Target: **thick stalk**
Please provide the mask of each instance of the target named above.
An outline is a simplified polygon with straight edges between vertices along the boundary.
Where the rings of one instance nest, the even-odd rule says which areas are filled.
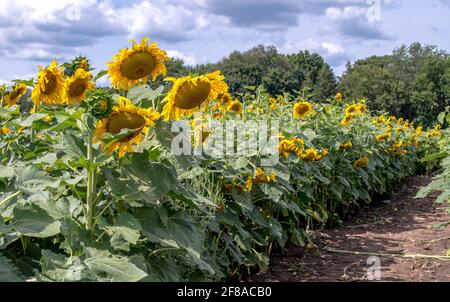
[[[87,206],[86,215],[86,228],[91,231],[92,228],[95,208],[96,188],[96,179],[97,177],[96,172],[96,168],[89,167],[88,171],[87,180],[87,195],[86,202]],[[92,142],[92,134],[89,138],[87,146],[87,157],[89,164],[93,164],[94,160]]]

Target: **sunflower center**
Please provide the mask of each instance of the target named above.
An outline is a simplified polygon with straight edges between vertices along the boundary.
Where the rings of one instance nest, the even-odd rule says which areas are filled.
[[[132,139],[138,135],[144,127],[146,122],[145,118],[140,115],[135,113],[125,112],[114,112],[109,116],[109,121],[107,127],[108,132],[114,134],[118,134],[124,129],[138,129],[128,136],[123,138],[118,141],[122,142],[126,142]]]
[[[82,79],[78,79],[69,85],[69,96],[72,97],[77,97],[83,94],[85,91],[87,87],[87,83]]]
[[[46,75],[44,89],[42,89],[42,93],[46,95],[50,95],[51,94],[55,91],[57,84],[57,77],[53,73],[49,73]]]
[[[153,56],[146,52],[137,52],[127,57],[122,63],[120,67],[120,72],[121,70],[122,75],[129,79],[133,80],[137,80],[149,75],[154,68],[156,64],[155,60]]]
[[[197,83],[194,83],[190,81],[186,82],[180,86],[176,95],[174,102],[177,107],[183,109],[192,109],[198,106],[206,100],[210,93],[211,88],[211,84],[207,81],[197,81]]]
[[[297,110],[298,113],[300,114],[304,114],[308,112],[309,108],[306,106],[299,106]]]

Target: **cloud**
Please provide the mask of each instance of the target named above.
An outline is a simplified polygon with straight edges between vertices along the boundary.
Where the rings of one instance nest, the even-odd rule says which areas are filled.
[[[168,57],[177,58],[183,60],[185,64],[190,65],[192,66],[197,64],[198,62],[194,55],[192,54],[186,54],[176,50],[168,50],[167,53],[170,56]]]
[[[129,37],[135,38],[150,35],[159,40],[174,43],[193,39],[196,32],[204,28],[210,24],[208,16],[199,11],[195,10],[173,1],[144,1],[125,8],[119,9],[117,12],[128,31]],[[195,6],[196,10],[199,7]]]
[[[327,19],[335,25],[328,27],[336,31],[341,35],[345,37],[367,40],[388,40],[393,39],[381,30],[379,20],[381,12],[377,12],[375,7],[370,8],[356,7],[349,6],[344,8],[332,7],[326,9],[325,14]]]
[[[289,41],[280,47],[280,51],[283,53],[294,53],[303,50],[307,50],[311,52],[317,53],[324,57],[325,61],[329,64],[334,67],[340,66],[350,59],[349,58],[345,51],[344,47],[340,44],[326,41],[322,42],[317,41],[311,38],[306,40],[300,41]]]

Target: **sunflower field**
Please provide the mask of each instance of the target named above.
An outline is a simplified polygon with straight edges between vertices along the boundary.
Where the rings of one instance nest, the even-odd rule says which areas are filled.
[[[254,269],[267,269],[270,252],[283,247],[289,242],[303,247],[311,241],[310,230],[338,224],[360,206],[389,191],[408,177],[428,167],[418,160],[438,150],[441,131],[439,125],[429,130],[401,118],[368,112],[364,100],[344,100],[339,92],[334,99],[313,103],[300,95],[269,96],[261,87],[248,87],[248,93],[232,96],[221,72],[164,79],[168,84],[152,90],[148,83],[166,74],[167,53],[152,42],[144,40],[120,51],[107,66],[107,70],[94,74],[87,58],[80,57],[61,65],[55,59],[49,66],[42,67],[33,81],[16,81],[12,87],[0,87],[0,281],[214,281],[235,278]],[[258,150],[238,154],[223,152],[222,156],[176,153],[172,148],[177,135],[173,130],[173,122],[186,119],[192,131],[189,140],[195,148],[207,147],[223,124],[230,125],[253,121],[279,125],[279,130],[268,135],[277,142],[278,160],[266,166],[268,155]],[[236,149],[261,135],[259,127],[236,127],[237,137],[230,142]],[[113,87],[99,89],[95,83],[103,76],[109,76]]]

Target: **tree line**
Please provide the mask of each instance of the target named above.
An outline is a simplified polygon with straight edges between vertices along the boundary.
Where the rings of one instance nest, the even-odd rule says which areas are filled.
[[[231,92],[235,97],[246,91],[250,87],[263,86],[269,94],[275,96],[285,93],[289,93],[293,95],[306,94],[311,102],[324,102],[333,97],[338,91],[342,93],[346,99],[354,100],[365,99],[370,110],[383,112],[427,124],[433,123],[436,119],[439,112],[445,111],[450,104],[450,58],[449,53],[434,46],[414,43],[408,46],[403,45],[393,51],[391,55],[379,56],[372,56],[352,63],[348,62],[342,75],[338,77],[334,74],[332,69],[319,54],[310,52],[306,50],[291,54],[280,54],[275,47],[260,45],[246,51],[235,51],[228,56],[215,63],[188,66],[180,59],[174,59],[167,64],[169,76],[181,77],[190,74],[201,74],[220,69],[225,76]],[[162,84],[161,80],[152,84],[156,86]]]

